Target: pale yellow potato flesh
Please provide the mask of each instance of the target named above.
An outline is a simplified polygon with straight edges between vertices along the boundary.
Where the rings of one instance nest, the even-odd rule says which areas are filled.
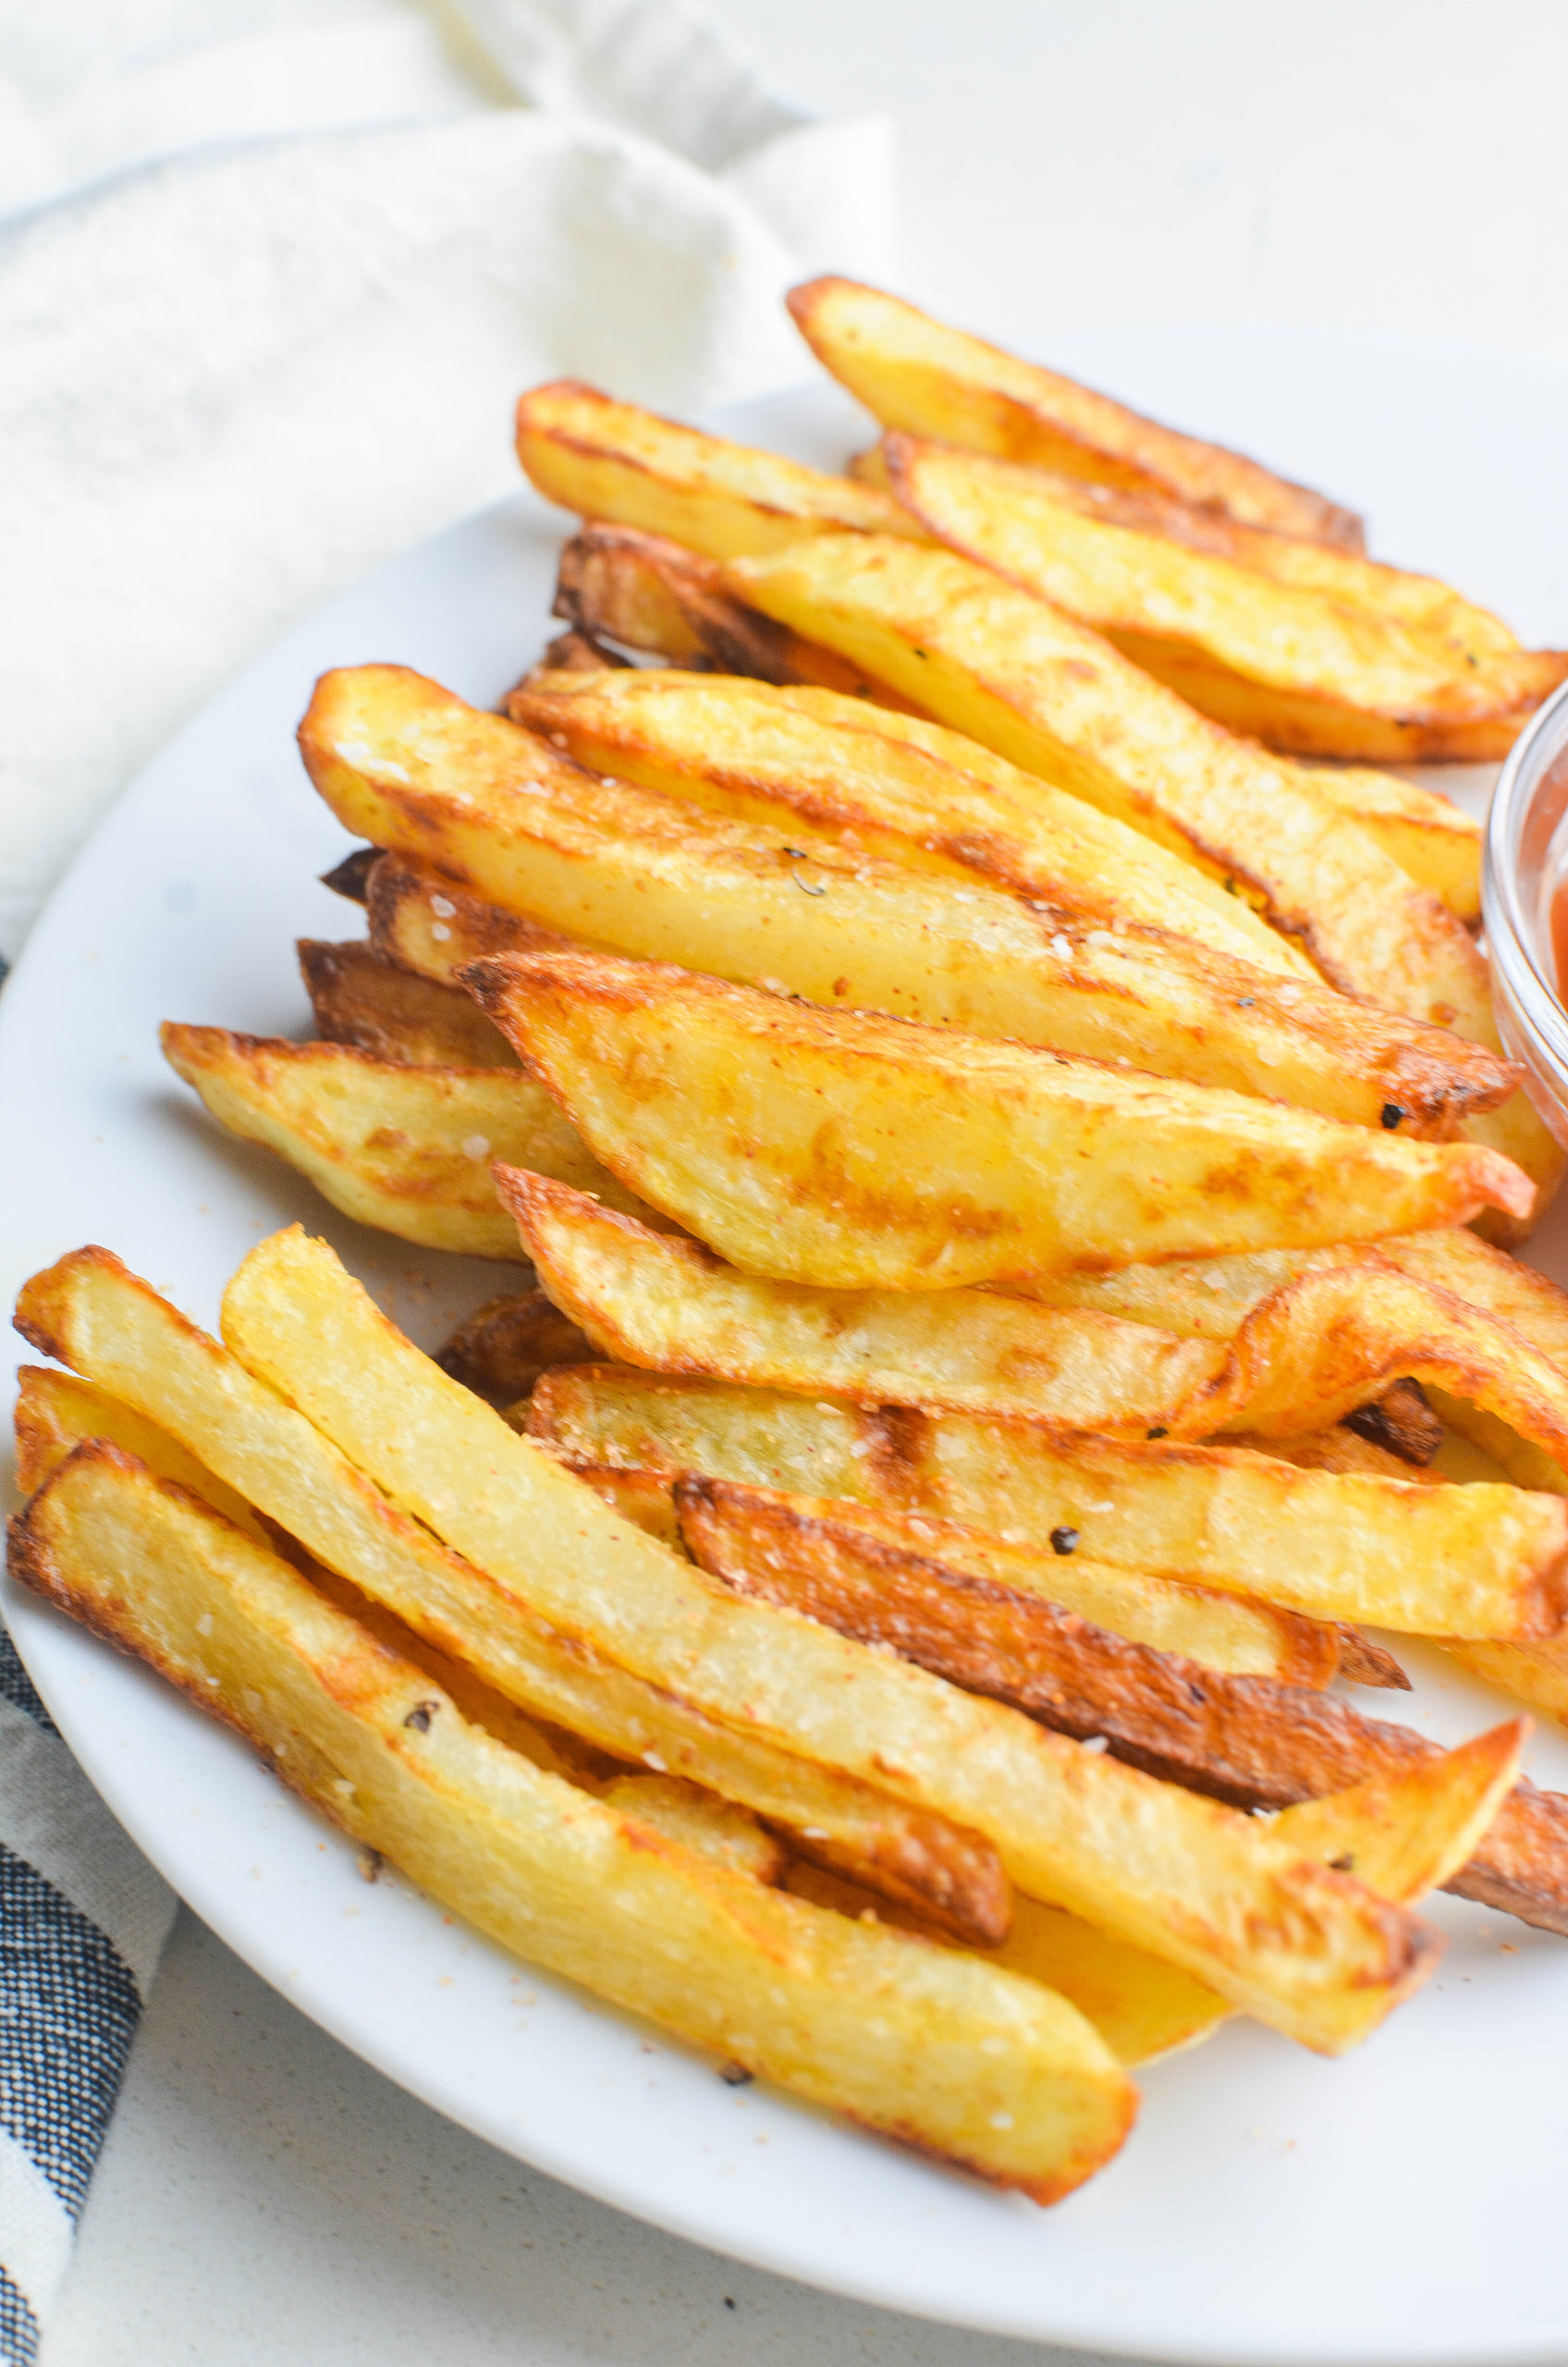
[[[1474,926],[1480,919],[1483,833],[1479,825],[1446,794],[1388,772],[1350,765],[1319,764],[1302,768],[1311,791],[1368,833],[1417,885],[1432,891],[1465,926]]]
[[[1428,1968],[1425,1929],[1354,1882],[1305,1861],[1238,1816],[1061,1741],[1033,1723],[798,1617],[783,1618],[729,1594],[622,1521],[398,1335],[326,1248],[294,1231],[258,1246],[232,1280],[225,1297],[225,1336],[250,1367],[281,1389],[419,1520],[622,1662],[712,1712],[859,1774],[876,1773],[896,1793],[987,1834],[1020,1884],[1184,1966],[1238,2005],[1324,2052],[1340,2052],[1371,2029]]]
[[[717,559],[775,547],[807,532],[855,529],[919,536],[920,529],[894,499],[850,478],[817,471],[768,451],[704,434],[570,379],[535,387],[519,400],[516,418],[516,449],[524,472],[545,497],[586,518],[606,520],[665,535]]]
[[[1033,909],[992,885],[913,875],[907,865],[803,835],[791,816],[776,814],[771,825],[706,813],[659,791],[591,777],[534,733],[468,705],[405,669],[367,667],[326,677],[300,735],[314,780],[341,820],[378,842],[436,860],[501,906],[570,939],[798,995],[825,1006],[877,1011],[975,1035],[1017,1039],[1181,1080],[1290,1102],[1345,1122],[1448,1134],[1458,1117],[1505,1098],[1512,1072],[1454,1038],[1374,1012],[1324,988],[1217,962],[1184,962],[1159,940],[1095,926],[1091,914]]]
[[[1064,2000],[969,1956],[810,1907],[676,1841],[632,1808],[595,1799],[470,1724],[426,1674],[324,1599],[284,1562],[113,1447],[88,1443],[41,1490],[18,1527],[12,1566],[29,1584],[153,1666],[251,1742],[293,1788],[450,1908],[507,1948],[806,2098],[1047,2202],[1071,2189],[1117,2150],[1133,2118],[1134,2093],[1093,2027]]]
[[[226,1131],[265,1146],[304,1174],[334,1207],[358,1220],[425,1246],[512,1261],[520,1259],[515,1226],[496,1198],[489,1165],[498,1158],[553,1173],[628,1211],[643,1208],[590,1154],[545,1088],[516,1068],[446,1069],[384,1061],[348,1046],[253,1037],[227,1030],[167,1023],[160,1032],[165,1055]]]
[[[246,1498],[214,1473],[161,1424],[141,1414],[119,1397],[72,1372],[25,1365],[18,1369],[18,1389],[14,1417],[17,1487],[29,1495],[86,1439],[100,1438],[137,1457],[160,1478],[172,1480],[203,1498],[224,1516],[264,1546],[272,1541]]]
[[[1145,670],[1185,692],[1201,712],[1217,712],[1207,687],[1214,674],[1223,678],[1220,721],[1243,714],[1265,742],[1288,751],[1349,758],[1502,756],[1527,714],[1561,680],[1565,661],[1521,650],[1456,653],[1403,622],[1317,588],[1286,584],[1237,562],[1120,521],[1088,515],[1029,468],[895,434],[885,448],[890,484],[913,517],[937,539],[1095,627]]]
[[[1280,477],[1249,458],[1153,422],[1113,399],[940,323],[885,292],[834,275],[797,287],[789,299],[791,314],[817,358],[884,424],[1101,483],[1169,494],[1251,524],[1314,539],[1354,552],[1364,547],[1361,521],[1321,495]]]
[[[1009,1889],[990,1843],[758,1735],[725,1726],[535,1615],[522,1601],[398,1512],[317,1430],[104,1251],[84,1251],[64,1260],[24,1289],[17,1318],[35,1346],[74,1366],[178,1441],[183,1450],[305,1545],[319,1562],[409,1625],[425,1643],[468,1664],[505,1699],[627,1761],[647,1763],[695,1779],[805,1836],[800,1845],[851,1868],[874,1886],[914,1898],[961,1930],[995,1937],[1007,1927]]]
[[[1310,1470],[1242,1447],[1115,1441],[961,1415],[930,1417],[902,1407],[877,1413],[782,1392],[653,1375],[630,1368],[574,1367],[543,1376],[529,1404],[529,1429],[583,1462],[706,1474],[809,1496],[839,1497],[883,1511],[950,1519],[1044,1551],[1056,1529],[1071,1527],[1086,1559],[1264,1598],[1315,1618],[1359,1621],[1420,1635],[1535,1641],[1558,1634],[1568,1600],[1568,1500],[1501,1484],[1446,1487],[1376,1475]]]
[[[1524,1209],[1531,1190],[1519,1170],[1478,1146],[1415,1142],[1218,1089],[1145,1077],[1054,1053],[858,1012],[834,1012],[673,968],[585,955],[500,956],[465,970],[464,982],[560,1104],[595,1156],[634,1191],[741,1269],[774,1280],[841,1288],[938,1289],[1054,1270],[1272,1245],[1319,1245],[1464,1219],[1493,1199]]]

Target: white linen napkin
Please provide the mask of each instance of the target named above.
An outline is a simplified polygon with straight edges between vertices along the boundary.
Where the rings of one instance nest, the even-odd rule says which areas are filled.
[[[510,488],[509,409],[525,384],[566,373],[677,411],[756,393],[802,374],[806,359],[778,301],[790,280],[825,266],[884,275],[891,209],[888,135],[876,118],[823,126],[773,95],[712,31],[668,0],[462,0],[460,27],[393,0],[304,10],[302,0],[219,0],[193,13],[170,0],[163,46],[146,30],[117,76],[96,66],[122,17],[106,0],[60,0],[0,28],[0,954],[13,959],[47,890],[116,790],[195,704],[297,616],[364,570]],[[191,16],[235,37],[181,43]]]
[[[184,0],[56,1],[0,17],[0,957],[14,957],[48,889],[117,788],[190,708],[295,617],[367,568],[511,488],[510,408],[523,386],[566,373],[677,411],[766,390],[806,366],[778,300],[790,280],[827,265],[885,274],[891,191],[886,133],[876,121],[819,126],[772,95],[715,36],[666,0],[465,0],[460,20],[396,0]],[[31,2367],[171,1916],[173,1899],[87,1787],[0,1628],[0,2367]]]

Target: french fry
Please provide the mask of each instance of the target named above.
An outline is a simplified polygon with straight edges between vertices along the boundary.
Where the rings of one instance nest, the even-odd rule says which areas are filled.
[[[246,1736],[303,1797],[501,1944],[816,2103],[1047,2201],[1070,2189],[1118,2148],[1133,2116],[1133,2092],[1093,2030],[1066,2002],[971,1958],[815,1909],[676,1841],[635,1809],[595,1800],[475,1729],[419,1667],[381,1645],[274,1555],[111,1447],[87,1444],[53,1478],[12,1529],[12,1570],[74,1616],[141,1658]]]
[[[795,288],[788,300],[797,325],[820,362],[887,426],[1047,468],[1095,483],[1170,496],[1249,524],[1358,552],[1364,547],[1363,522],[1351,512],[1234,452],[1163,426],[1075,382],[947,326],[888,294],[834,275]]]
[[[885,444],[889,483],[913,517],[937,539],[1094,626],[1128,657],[1217,720],[1283,751],[1363,760],[1484,760],[1504,756],[1528,715],[1562,678],[1568,658],[1517,649],[1455,650],[1408,623],[1315,588],[1285,584],[1227,558],[1098,516],[1057,495],[1048,481],[1033,469],[895,434]]]
[[[886,1791],[709,1718],[657,1683],[649,1684],[533,1613],[516,1593],[446,1549],[395,1508],[310,1423],[103,1250],[83,1250],[34,1279],[23,1292],[16,1320],[34,1346],[71,1365],[178,1439],[185,1450],[305,1546],[316,1559],[408,1625],[423,1641],[469,1665],[496,1693],[621,1760],[688,1776],[791,1830],[798,1847],[849,1868],[875,1887],[920,1903],[962,1935],[996,1938],[1007,1928],[1010,1889],[991,1843]]]
[[[890,1649],[956,1685],[1012,1705],[1078,1741],[1098,1735],[1120,1760],[1242,1808],[1278,1808],[1394,1776],[1442,1756],[1439,1747],[1410,1729],[1370,1721],[1329,1695],[1263,1677],[1224,1674],[1111,1635],[1039,1596],[973,1576],[866,1529],[831,1506],[709,1478],[683,1478],[674,1489],[684,1536],[700,1565],[748,1597],[801,1612],[865,1643]],[[1533,1794],[1530,1810],[1517,1821],[1506,1803],[1498,1806],[1499,1850],[1494,1859],[1487,1836],[1448,1885],[1490,1904],[1506,1895],[1526,1920],[1568,1932],[1568,1797]],[[1530,1722],[1519,1719],[1495,1738],[1513,1789]],[[1540,1849],[1541,1800],[1549,1800],[1556,1843]]]
[[[1015,1038],[1179,1079],[1280,1098],[1348,1122],[1445,1134],[1464,1111],[1492,1106],[1511,1090],[1513,1071],[1454,1038],[1379,1016],[1329,991],[1234,966],[1174,960],[1164,943],[1096,927],[1072,913],[1033,911],[987,885],[965,886],[803,835],[788,814],[769,825],[705,814],[661,793],[590,777],[531,732],[472,707],[420,677],[398,668],[365,668],[324,678],[300,734],[308,767],[334,811],[397,850],[425,849],[496,902],[574,940],[787,990],[826,1006],[876,1010],[981,1036]]]
[[[868,1406],[891,1402],[1047,1419],[1062,1425],[1144,1436],[1151,1423],[1169,1422],[1218,1380],[1226,1355],[1205,1342],[1180,1342],[1143,1326],[1080,1313],[1060,1313],[996,1294],[974,1291],[846,1293],[766,1282],[729,1268],[699,1244],[660,1236],[545,1178],[497,1164],[495,1181],[546,1293],[605,1357],[657,1370],[700,1374],[767,1387],[834,1394]]]
[[[1245,2008],[1327,2053],[1355,2043],[1424,1973],[1428,1958],[1425,1928],[1352,1882],[1309,1864],[1222,1808],[1089,1753],[1018,1716],[805,1622],[739,1600],[631,1528],[401,1337],[325,1248],[295,1231],[258,1246],[232,1280],[225,1295],[225,1336],[248,1367],[279,1388],[420,1520],[601,1650],[713,1714],[866,1779],[875,1771],[898,1796],[987,1834],[1020,1883],[1181,1963]]]
[[[598,1797],[661,1833],[678,1845],[771,1887],[780,1887],[789,1858],[783,1846],[750,1812],[684,1779],[655,1774],[619,1774],[606,1783]]]
[[[200,1496],[258,1543],[270,1546],[273,1540],[246,1499],[214,1474],[163,1426],[142,1415],[120,1398],[73,1373],[24,1365],[18,1371],[18,1388],[14,1417],[17,1487],[30,1496],[85,1439],[101,1438],[148,1466],[157,1478],[171,1480]]]
[[[826,1011],[660,964],[583,955],[499,956],[466,968],[461,979],[557,1098],[594,1154],[632,1189],[738,1266],[770,1279],[837,1288],[938,1289],[1041,1272],[1265,1245],[1342,1242],[1464,1218],[1491,1202],[1524,1210],[1531,1189],[1517,1169],[1477,1146],[1415,1142],[1213,1088],[1141,1077],[1064,1056],[858,1012]]]
[[[1294,1685],[1322,1688],[1337,1674],[1349,1674],[1343,1656],[1351,1632],[1257,1600],[1119,1568],[1070,1552],[1011,1543],[997,1534],[918,1514],[893,1515],[834,1501],[834,1514],[889,1545],[933,1556],[977,1579],[1038,1596],[1121,1636],[1229,1673],[1271,1676]],[[568,1466],[625,1515],[686,1550],[675,1500],[679,1475],[582,1463],[563,1454]]]
[[[918,536],[920,530],[898,502],[875,488],[676,423],[578,382],[564,379],[536,387],[520,399],[516,415],[516,449],[525,474],[545,497],[586,518],[606,520],[671,538],[717,559],[776,546],[809,532],[856,529]]]
[[[1228,734],[1119,655],[1100,635],[956,555],[878,536],[844,534],[729,565],[736,590],[777,619],[842,651],[949,725],[1140,828],[1256,899],[1276,926],[1297,938],[1330,985],[1497,1050],[1484,959],[1454,915],[1405,875],[1371,835],[1327,804],[1305,773]],[[1564,1158],[1525,1095],[1517,1092],[1498,1110],[1465,1122],[1471,1137],[1515,1158],[1550,1194],[1562,1177]],[[1495,1238],[1516,1240],[1524,1220],[1487,1220]]]
[[[332,1205],[357,1220],[428,1246],[512,1261],[520,1260],[515,1225],[496,1202],[489,1171],[492,1158],[505,1158],[570,1181],[629,1212],[641,1206],[593,1159],[543,1087],[516,1070],[430,1068],[384,1061],[346,1045],[294,1043],[171,1023],[160,1031],[165,1055],[227,1132],[264,1145],[305,1175]]]
[[[370,947],[383,960],[436,984],[449,987],[461,963],[499,951],[558,948],[568,940],[464,889],[460,884],[425,864],[390,852],[380,853],[366,874],[366,902]]]
[[[948,877],[985,878],[1071,916],[1090,918],[1118,931],[1145,931],[1194,963],[1211,951],[1292,979],[1317,978],[1305,957],[1216,883],[1145,836],[937,724],[896,716],[835,692],[659,668],[610,675],[533,673],[508,697],[508,713],[584,765],[742,820],[780,821]]]
[[[516,1055],[467,996],[393,963],[361,940],[337,944],[300,938],[297,950],[319,1038],[347,1044],[382,1060],[426,1066],[516,1068]]]
[[[542,1371],[558,1364],[594,1360],[592,1343],[541,1290],[500,1296],[486,1303],[460,1324],[436,1353],[435,1360],[452,1378],[499,1406],[527,1396]]]
[[[1044,1551],[1057,1530],[1075,1533],[1075,1550],[1093,1561],[1265,1598],[1315,1618],[1361,1621],[1414,1634],[1536,1642],[1558,1633],[1568,1600],[1568,1501],[1504,1485],[1436,1486],[1418,1480],[1306,1469],[1238,1447],[1114,1441],[960,1415],[934,1418],[902,1408],[876,1412],[729,1384],[675,1380],[622,1367],[572,1367],[542,1376],[528,1406],[529,1432],[584,1462],[706,1476],[962,1523]]]
[[[1417,885],[1433,892],[1460,921],[1472,927],[1480,918],[1482,834],[1480,826],[1447,795],[1396,775],[1360,767],[1322,764],[1305,769],[1306,783],[1314,794],[1370,835]]]
[[[906,701],[846,659],[762,615],[729,586],[721,565],[664,537],[597,521],[587,523],[562,549],[552,612],[577,632],[656,656],[682,667],[756,677],[771,682],[822,685],[847,695],[876,697],[900,708]]]
[[[1351,1862],[1370,1887],[1399,1903],[1412,1902],[1447,1881],[1474,1854],[1508,1792],[1517,1762],[1516,1728],[1504,1725],[1414,1767],[1410,1772],[1287,1809],[1275,1821],[1274,1831],[1329,1864]],[[988,1959],[1059,1991],[1079,2007],[1128,2069],[1201,2039],[1229,2016],[1222,2000],[1178,1968],[1055,1908],[1022,1898],[1008,1938],[985,1953]],[[870,1914],[913,1930],[924,1928],[913,1911],[891,1907],[845,1877],[800,1862],[784,1878],[791,1892],[848,1914]]]

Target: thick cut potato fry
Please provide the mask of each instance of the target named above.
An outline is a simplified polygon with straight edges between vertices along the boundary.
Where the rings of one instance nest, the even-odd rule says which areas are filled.
[[[312,776],[335,812],[397,849],[425,848],[497,902],[578,941],[785,990],[829,1007],[875,1010],[976,1035],[1018,1039],[1182,1080],[1282,1099],[1351,1123],[1446,1133],[1466,1110],[1491,1107],[1511,1090],[1513,1071],[1456,1038],[1378,1015],[1327,990],[1231,965],[1174,960],[1165,943],[1106,930],[1070,912],[1032,910],[989,885],[964,885],[803,835],[787,814],[768,825],[704,813],[660,792],[592,778],[529,730],[481,711],[403,668],[366,668],[323,678],[300,737]]]
[[[847,652],[950,725],[1156,838],[1256,899],[1275,926],[1298,938],[1329,984],[1413,1018],[1441,1025],[1494,1051],[1500,1047],[1483,958],[1454,914],[1406,876],[1372,836],[1325,802],[1305,771],[1232,737],[1118,654],[1104,638],[958,556],[876,536],[845,535],[731,564],[736,587],[770,615]],[[1504,1150],[1542,1186],[1542,1206],[1562,1175],[1564,1158],[1526,1098],[1519,1091],[1499,1109],[1464,1122],[1471,1139]],[[1525,1220],[1488,1218],[1494,1238],[1518,1239]]]
[[[529,1404],[529,1430],[582,1461],[707,1476],[960,1522],[1044,1551],[1057,1529],[1076,1531],[1077,1550],[1092,1560],[1265,1598],[1317,1618],[1360,1621],[1421,1635],[1536,1641],[1557,1634],[1568,1605],[1568,1502],[1503,1485],[1452,1486],[1308,1469],[1240,1448],[1114,1441],[960,1415],[935,1419],[906,1409],[866,1410],[723,1383],[679,1380],[626,1368],[575,1367],[543,1375]]]
[[[21,1579],[122,1648],[139,1655],[251,1741],[299,1793],[500,1944],[806,2097],[1044,2201],[1060,2197],[1116,2150],[1132,2118],[1134,2095],[1101,2040],[1067,2002],[974,1959],[815,1909],[676,1841],[632,1808],[595,1800],[472,1727],[425,1674],[314,1592],[288,1564],[111,1447],[89,1443],[47,1484],[12,1530],[11,1567]]]
[[[358,1220],[424,1245],[512,1261],[520,1259],[515,1226],[496,1202],[489,1170],[494,1157],[557,1174],[629,1212],[642,1207],[594,1160],[541,1085],[514,1070],[428,1068],[379,1061],[349,1046],[288,1042],[170,1023],[160,1031],[165,1055],[222,1126],[243,1139],[260,1142],[303,1173],[333,1206]]]
[[[510,1047],[467,996],[394,963],[360,940],[334,943],[300,938],[296,948],[320,1038],[350,1046],[384,1061],[435,1067],[516,1067]]]
[[[985,878],[1070,916],[1089,917],[1117,930],[1148,931],[1194,963],[1212,951],[1290,978],[1316,978],[1305,958],[1233,896],[1142,833],[936,724],[898,716],[834,692],[663,668],[595,675],[533,674],[508,697],[508,713],[597,773],[606,772],[741,819],[779,821],[950,877]]]
[[[593,1345],[541,1290],[503,1296],[488,1301],[460,1324],[436,1353],[435,1360],[451,1377],[499,1406],[526,1396],[542,1372],[556,1365],[594,1360]]]
[[[716,559],[773,547],[810,532],[857,529],[917,536],[921,530],[888,495],[854,481],[682,426],[578,382],[565,379],[534,388],[521,399],[516,413],[516,448],[522,470],[541,495],[582,517],[606,520],[672,538]]]
[[[912,1803],[961,1821],[990,1837],[1018,1883],[1181,1963],[1243,2007],[1326,2053],[1354,2045],[1427,1970],[1426,1930],[1352,1882],[1303,1860],[1229,1811],[1047,1734],[1029,1721],[799,1619],[742,1601],[622,1522],[399,1335],[326,1248],[295,1231],[258,1246],[229,1283],[224,1304],[225,1336],[247,1364],[281,1389],[419,1519],[618,1661],[709,1712],[865,1779],[877,1778]]]
[[[874,1886],[915,1900],[962,1934],[995,1938],[1007,1927],[1010,1890],[993,1846],[973,1832],[753,1735],[722,1725],[657,1683],[644,1683],[568,1630],[557,1630],[504,1586],[443,1547],[394,1507],[299,1414],[102,1250],[85,1250],[33,1279],[19,1300],[17,1323],[35,1346],[74,1366],[164,1429],[335,1572],[410,1626],[423,1640],[469,1665],[500,1695],[619,1759],[689,1776],[792,1831],[798,1847],[851,1869]]]
[[[1232,561],[1083,510],[1031,469],[894,434],[885,447],[891,486],[913,517],[941,542],[1091,624],[1144,669],[1176,688],[1202,711],[1286,751],[1354,759],[1481,760],[1505,755],[1525,717],[1563,676],[1568,658],[1520,650],[1455,652],[1407,624],[1317,589],[1285,584]]]
[[[1434,892],[1458,919],[1471,926],[1480,919],[1482,828],[1447,795],[1390,773],[1357,767],[1323,764],[1302,769],[1311,792],[1369,834],[1416,884]]]
[[[1272,1829],[1328,1864],[1350,1863],[1378,1894],[1405,1904],[1443,1884],[1473,1854],[1506,1797],[1518,1759],[1513,1727],[1504,1725],[1399,1775],[1286,1809]],[[985,1956],[1063,1993],[1092,2021],[1119,2060],[1130,2068],[1204,2037],[1229,2015],[1222,2000],[1171,1965],[1105,1934],[1060,1909],[1022,1898],[1009,1936]],[[912,1910],[894,1908],[844,1877],[801,1863],[785,1876],[788,1889],[843,1913],[877,1916],[911,1930],[927,1929]]]
[[[562,548],[552,612],[580,632],[618,643],[683,667],[754,677],[772,682],[823,685],[846,695],[875,697],[902,707],[904,700],[845,658],[762,615],[729,584],[722,565],[664,537],[601,521],[591,521]]]
[[[1047,1419],[1065,1426],[1145,1435],[1150,1424],[1168,1421],[1217,1380],[1225,1356],[1205,1342],[1183,1342],[1109,1318],[1046,1310],[1018,1299],[978,1291],[845,1293],[766,1282],[736,1271],[697,1243],[671,1241],[540,1176],[497,1165],[496,1185],[547,1294],[606,1357],[662,1371],[694,1373],[770,1387],[832,1393],[866,1405],[892,1402]]]
[[[749,1597],[799,1611],[864,1642],[889,1649],[967,1689],[1010,1702],[1052,1728],[1081,1740],[1098,1735],[1119,1759],[1239,1807],[1276,1808],[1337,1792],[1441,1758],[1439,1748],[1410,1729],[1370,1721],[1329,1696],[1268,1678],[1223,1674],[1113,1636],[1042,1598],[964,1573],[835,1516],[832,1506],[706,1478],[686,1478],[674,1490],[684,1535],[699,1564]],[[1522,1836],[1509,1808],[1499,1803],[1499,1854],[1494,1860],[1485,1837],[1450,1885],[1495,1905],[1506,1898],[1530,1921],[1568,1932],[1568,1797],[1554,1798],[1558,1844],[1544,1855],[1536,1846],[1540,1809],[1533,1804]],[[1498,1730],[1497,1749],[1513,1790],[1529,1721]],[[1521,1864],[1529,1863],[1532,1887],[1521,1887]]]
[[[787,1854],[778,1840],[748,1811],[683,1779],[655,1774],[623,1774],[607,1781],[599,1796],[606,1803],[655,1828],[678,1845],[769,1886],[780,1886],[788,1864]]]
[[[1479,1146],[1412,1142],[1213,1088],[1142,1077],[1056,1054],[858,1012],[830,1012],[664,965],[583,955],[501,956],[466,968],[461,979],[560,1103],[595,1155],[634,1190],[739,1267],[775,1280],[839,1288],[937,1289],[1072,1267],[1102,1268],[1204,1250],[1341,1242],[1464,1218],[1490,1202],[1525,1209],[1531,1189],[1519,1170]]]
[[[554,949],[567,942],[557,935],[473,894],[438,870],[395,852],[381,852],[366,874],[366,901],[370,947],[384,960],[432,982],[448,987],[462,963],[499,951]]]
[[[1099,483],[1177,497],[1242,521],[1355,552],[1365,546],[1361,521],[1351,512],[1231,450],[1160,425],[1104,395],[941,324],[895,297],[835,275],[800,285],[787,300],[797,325],[819,360],[885,425]]]
[[[245,1498],[218,1477],[160,1424],[141,1415],[123,1400],[74,1373],[25,1365],[18,1370],[18,1390],[14,1417],[17,1487],[29,1495],[87,1438],[103,1439],[145,1464],[160,1478],[169,1479],[200,1495],[260,1544],[270,1545],[268,1533]]]

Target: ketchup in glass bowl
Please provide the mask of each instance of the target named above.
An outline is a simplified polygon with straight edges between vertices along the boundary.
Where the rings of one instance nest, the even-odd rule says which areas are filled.
[[[1525,1066],[1529,1095],[1560,1143],[1568,1147],[1568,689],[1566,684],[1543,705],[1519,738],[1498,780],[1486,831],[1483,878],[1483,918],[1492,971],[1493,1000],[1503,1049]]]

